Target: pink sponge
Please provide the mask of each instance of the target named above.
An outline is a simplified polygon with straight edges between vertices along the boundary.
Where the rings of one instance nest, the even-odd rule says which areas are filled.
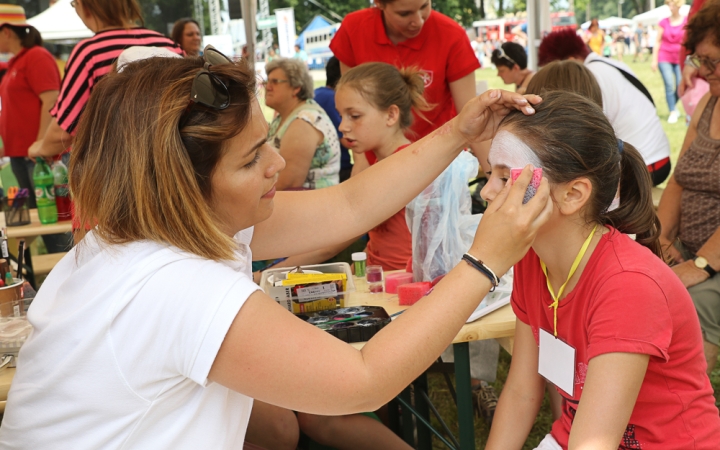
[[[385,276],[385,288],[386,292],[394,294],[398,292],[398,287],[413,282],[413,273],[390,273]]]
[[[418,282],[414,283],[405,284],[398,286],[397,291],[399,298],[399,305],[413,305],[423,297],[432,288],[432,284],[429,282]]]

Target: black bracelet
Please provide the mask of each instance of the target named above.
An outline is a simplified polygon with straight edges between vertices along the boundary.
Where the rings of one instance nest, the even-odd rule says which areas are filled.
[[[491,269],[480,260],[469,254],[465,253],[462,257],[468,264],[480,272],[487,277],[490,281],[492,286],[489,292],[493,292],[499,284],[499,279]]]

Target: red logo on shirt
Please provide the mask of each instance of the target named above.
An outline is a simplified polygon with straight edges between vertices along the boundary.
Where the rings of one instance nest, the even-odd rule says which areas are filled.
[[[424,86],[426,89],[432,84],[433,80],[433,71],[431,70],[423,70],[419,73],[423,77]]]

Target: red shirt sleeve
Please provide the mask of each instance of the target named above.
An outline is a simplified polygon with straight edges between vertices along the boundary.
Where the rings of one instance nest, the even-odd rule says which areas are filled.
[[[353,25],[351,19],[346,18],[342,23],[330,43],[330,48],[335,57],[344,64],[350,67],[353,67],[357,65],[352,48],[352,43],[349,31]]]
[[[450,56],[447,62],[446,77],[449,84],[460,79],[480,68],[480,64],[470,44],[470,42],[464,30],[458,26],[455,38],[448,52]]]
[[[646,354],[666,362],[669,358],[668,352],[672,336],[673,325],[667,298],[656,282],[647,275],[634,272],[623,272],[609,278],[600,288],[588,310],[588,343],[587,356],[588,360],[602,354],[620,352]]]
[[[32,69],[27,71],[27,75],[28,83],[30,87],[36,95],[49,91],[55,91],[59,90],[61,81],[58,66],[51,54],[41,47],[37,47],[37,51],[34,47],[29,55],[30,57],[29,64]]]

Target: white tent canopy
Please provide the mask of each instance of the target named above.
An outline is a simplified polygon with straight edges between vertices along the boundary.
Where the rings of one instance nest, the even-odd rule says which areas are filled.
[[[636,24],[646,26],[651,25],[653,26],[658,24],[660,20],[670,16],[670,8],[666,5],[662,5],[662,6],[635,16],[631,20]],[[683,5],[679,12],[681,16],[687,16],[690,8],[690,5]]]
[[[618,28],[624,26],[630,26],[633,24],[633,20],[625,18],[616,17],[612,16],[605,19],[601,19],[598,21],[600,29],[609,29]],[[591,22],[587,21],[580,26],[584,31],[588,28]]]
[[[45,41],[75,40],[86,38],[93,36],[93,32],[86,27],[71,5],[71,0],[60,0],[49,8],[41,13],[29,19],[28,23],[37,29]]]

